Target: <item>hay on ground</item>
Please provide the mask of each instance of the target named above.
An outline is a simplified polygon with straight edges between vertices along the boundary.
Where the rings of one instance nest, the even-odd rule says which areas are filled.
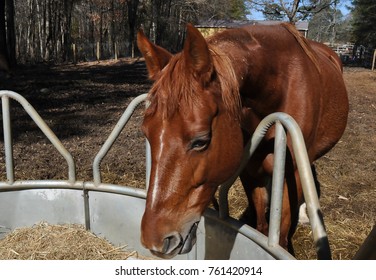
[[[135,251],[127,252],[126,246],[115,247],[106,240],[97,236],[90,232],[84,229],[83,225],[72,225],[68,224],[62,225],[52,225],[42,222],[31,227],[20,228],[13,231],[0,240],[0,259],[4,260],[8,259],[27,260],[125,260],[131,258],[144,258]]]

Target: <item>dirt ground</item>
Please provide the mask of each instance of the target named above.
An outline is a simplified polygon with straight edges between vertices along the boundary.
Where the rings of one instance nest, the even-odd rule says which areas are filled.
[[[76,163],[78,180],[92,181],[92,163],[96,154],[128,104],[135,96],[147,92],[151,84],[147,79],[144,63],[139,60],[122,59],[118,61],[109,61],[60,66],[48,66],[44,65],[20,67],[13,78],[7,79],[0,77],[0,89],[14,90],[22,95],[31,103],[73,156]],[[351,259],[376,222],[376,72],[358,68],[345,68],[344,75],[350,98],[350,112],[347,130],[339,143],[333,150],[318,161],[316,165],[321,187],[321,204],[334,259]],[[17,180],[36,179],[66,179],[68,171],[63,159],[54,149],[16,102],[12,101],[12,109],[15,168],[15,176]],[[102,163],[102,173],[104,182],[140,187],[144,186],[145,178],[144,143],[140,129],[143,108],[139,108],[132,119]],[[309,226],[300,226],[294,238],[294,245],[298,259],[312,259],[316,258]],[[5,180],[4,152],[2,139],[0,145],[0,179]],[[236,208],[244,207],[244,199],[235,195],[241,191],[234,190],[235,197],[232,201]]]
[[[350,107],[347,129],[339,143],[327,154],[316,162],[318,176],[321,186],[321,197],[320,201],[331,247],[333,259],[351,259],[376,223],[376,72],[360,68],[344,68],[344,78],[348,91]],[[311,240],[306,238],[310,233],[309,228],[300,226],[295,236],[297,256],[303,259],[310,259],[315,257],[313,246],[307,245]]]

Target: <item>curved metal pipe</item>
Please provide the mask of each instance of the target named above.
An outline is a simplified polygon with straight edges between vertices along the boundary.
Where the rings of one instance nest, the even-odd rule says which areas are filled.
[[[49,140],[58,151],[65,159],[68,165],[68,174],[69,182],[72,183],[76,181],[75,163],[72,156],[65,148],[61,142],[44,121],[28,101],[24,97],[17,93],[12,91],[4,90],[0,90],[0,96],[3,102],[3,110],[4,110],[4,101],[6,105],[9,101],[8,98],[12,98],[22,105],[24,109]],[[11,160],[13,169],[13,159],[9,158],[12,154],[12,150],[11,141],[5,141],[5,150],[7,155],[7,165]],[[4,118],[4,126],[10,126],[10,122]],[[5,105],[5,109],[8,111],[5,114],[9,115],[9,106]],[[10,180],[14,182],[14,178],[8,178],[8,182]],[[10,167],[7,166],[7,172]],[[3,136],[5,137],[11,137],[10,136]]]
[[[126,109],[109,136],[97,154],[94,160],[93,165],[93,177],[95,185],[98,186],[101,182],[100,164],[103,159],[104,158],[127,123],[138,105],[146,100],[147,94],[142,94],[133,99]]]
[[[274,156],[273,175],[272,180],[270,216],[269,220],[268,245],[271,246],[275,246],[279,244],[280,234],[280,228],[282,213],[283,196],[283,192],[285,172],[286,146],[286,134],[283,127],[279,120],[276,121],[275,142],[274,147],[275,151]]]
[[[268,115],[262,120],[256,129],[251,139],[245,147],[245,151],[239,168],[235,174],[226,182],[220,186],[219,195],[219,210],[221,219],[229,216],[228,207],[228,191],[245,166],[270,127],[278,121],[287,129],[291,136],[292,144],[298,171],[301,181],[304,196],[307,206],[307,211],[309,216],[313,234],[313,238],[316,245],[317,254],[319,259],[331,259],[329,243],[323,220],[318,197],[312,173],[311,166],[306,150],[304,139],[299,126],[292,117],[285,113],[279,112]],[[271,208],[276,206],[271,205]]]
[[[5,157],[6,171],[7,179],[8,183],[12,184],[14,181],[14,173],[13,152],[12,140],[11,129],[10,113],[9,102],[9,97],[5,95],[6,96],[2,96],[2,107],[3,125],[4,139]]]

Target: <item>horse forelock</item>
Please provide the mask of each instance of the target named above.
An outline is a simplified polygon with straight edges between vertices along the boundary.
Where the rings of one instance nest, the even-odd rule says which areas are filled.
[[[192,78],[186,77],[190,75],[186,70],[184,59],[182,57],[181,52],[180,54],[175,55],[161,72],[149,92],[148,97],[150,104],[146,114],[150,115],[154,114],[158,109],[165,117],[170,118],[178,111],[182,103],[191,106],[195,99],[197,98],[194,93],[197,89],[197,84],[192,83]]]
[[[145,115],[153,115],[158,109],[165,117],[170,118],[183,106],[187,106],[187,108],[192,108],[198,102],[203,89],[199,82],[186,64],[181,52],[172,58],[169,63],[161,72],[152,87],[149,93],[148,98],[150,105]],[[240,119],[241,103],[238,80],[230,59],[227,55],[214,46],[209,45],[209,49],[211,54],[215,73],[214,77],[218,80],[220,87],[220,93],[212,93],[215,94],[220,94],[227,113],[236,119]]]

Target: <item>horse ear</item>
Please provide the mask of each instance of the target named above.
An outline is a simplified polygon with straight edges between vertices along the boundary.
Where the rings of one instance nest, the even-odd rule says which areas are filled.
[[[207,82],[209,80],[213,70],[213,66],[212,59],[207,42],[199,30],[189,23],[187,26],[187,37],[183,48],[186,63],[197,75],[203,79],[203,82]]]
[[[153,80],[155,79],[157,74],[167,65],[172,56],[172,54],[163,48],[156,45],[149,41],[149,40],[145,35],[142,29],[139,29],[137,36],[137,45],[145,60],[149,75],[149,78]]]

